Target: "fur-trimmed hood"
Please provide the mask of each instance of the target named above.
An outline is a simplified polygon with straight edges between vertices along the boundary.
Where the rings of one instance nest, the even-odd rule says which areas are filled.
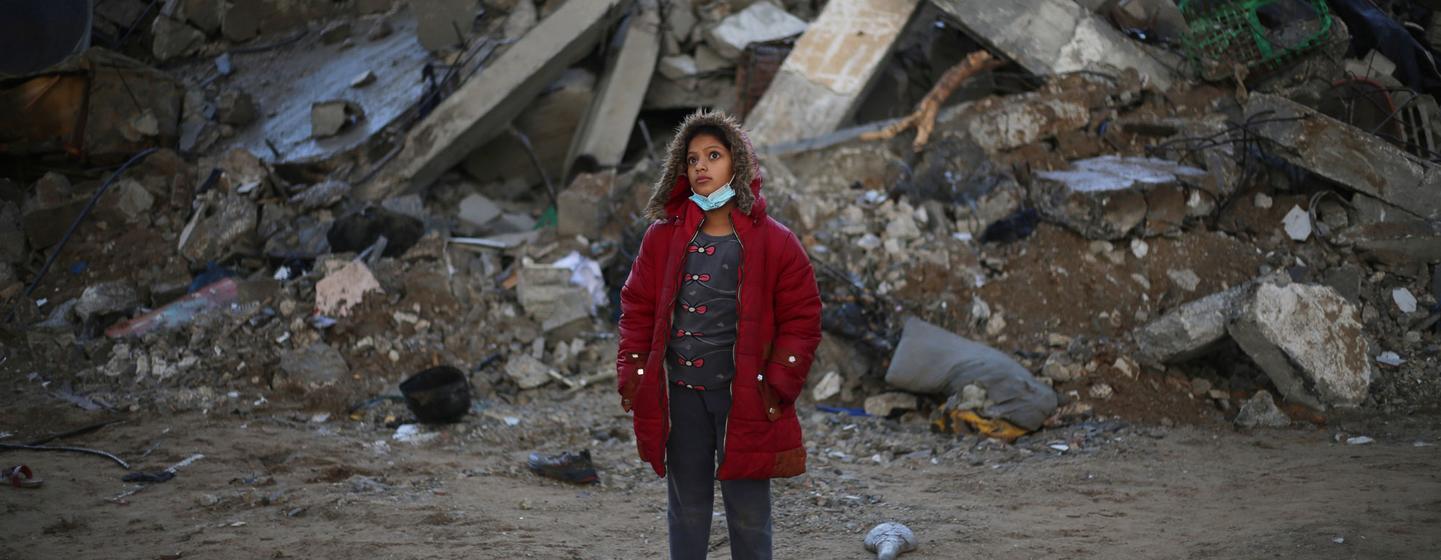
[[[663,220],[682,215],[691,192],[685,164],[687,148],[686,137],[697,127],[708,125],[714,126],[725,132],[725,140],[730,146],[734,173],[731,184],[735,192],[736,209],[742,214],[756,219],[764,215],[765,200],[760,194],[762,176],[753,146],[738,120],[722,111],[698,110],[687,117],[678,127],[668,148],[663,173],[654,188],[644,216],[652,220]]]

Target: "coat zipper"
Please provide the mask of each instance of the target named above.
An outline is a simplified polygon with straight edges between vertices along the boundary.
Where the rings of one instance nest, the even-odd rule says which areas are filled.
[[[671,386],[668,366],[665,362],[668,358],[668,349],[671,330],[674,326],[673,318],[681,289],[678,282],[672,302],[669,306],[669,311],[672,316],[672,321],[668,324],[663,340],[665,341],[661,350],[662,363],[661,372],[662,385],[659,395],[665,423],[665,434],[668,441],[671,431],[671,422],[666,397]],[[698,226],[687,245],[693,244],[698,237],[702,227]],[[684,272],[684,260],[689,258],[688,252],[683,258],[681,269],[683,276]],[[664,441],[661,449],[663,454],[666,446]]]
[[[722,458],[721,463],[717,465],[715,476],[717,478],[726,458],[725,449],[726,435],[729,429],[731,412],[734,408],[734,386],[739,380],[741,374],[738,368],[737,349],[740,339],[740,313],[743,308],[741,296],[743,287],[744,258],[745,250],[738,231],[732,228],[740,251],[740,256],[737,273],[736,314],[736,335],[732,347],[732,359],[733,377],[727,388],[729,398],[731,405],[728,409],[725,429],[721,431],[718,443]]]

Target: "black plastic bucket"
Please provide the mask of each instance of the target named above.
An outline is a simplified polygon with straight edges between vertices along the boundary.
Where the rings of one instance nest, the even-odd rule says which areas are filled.
[[[408,407],[422,423],[451,423],[459,421],[469,411],[471,404],[471,391],[465,375],[459,369],[449,366],[440,366],[425,370],[414,375],[402,382],[399,387]]]

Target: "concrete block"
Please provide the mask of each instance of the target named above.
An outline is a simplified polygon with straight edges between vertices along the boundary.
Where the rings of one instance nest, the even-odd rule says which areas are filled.
[[[1378,137],[1287,99],[1267,94],[1251,95],[1246,105],[1247,118],[1261,118],[1255,128],[1256,133],[1276,146],[1275,155],[1352,190],[1387,202],[1403,212],[1427,219],[1441,219],[1441,166],[1420,160]]]
[[[1234,422],[1239,427],[1248,429],[1255,428],[1283,428],[1289,426],[1291,422],[1290,418],[1282,411],[1277,406],[1271,394],[1262,389],[1242,404]]]
[[[864,410],[869,415],[882,418],[887,418],[898,414],[917,409],[918,401],[916,395],[902,392],[889,392],[867,397],[864,402]]]
[[[995,2],[988,0],[932,0],[933,4],[958,22],[967,33],[993,51],[1015,61],[1031,73],[1044,76],[1086,70],[1113,72],[1117,69],[1134,69],[1164,90],[1177,80],[1171,70],[1110,24],[1071,0],[1015,0],[1007,2]]]
[[[1284,397],[1320,410],[1330,407],[1355,407],[1365,399],[1373,374],[1369,342],[1366,338],[1359,311],[1338,292],[1327,286],[1295,284],[1283,285],[1268,282],[1260,284],[1233,321],[1228,326],[1228,331],[1238,344],[1267,374]]]
[[[304,348],[282,352],[280,358],[280,369],[293,381],[308,385],[329,385],[341,380],[348,376],[350,370],[343,357],[338,350],[324,343],[317,342]]]
[[[749,114],[746,124],[753,142],[760,146],[798,140],[834,131],[852,117],[900,35],[919,4],[919,0],[831,0],[818,18],[809,25],[781,66],[770,86]]]
[[[134,286],[128,282],[122,281],[113,281],[89,286],[83,291],[75,308],[75,312],[81,319],[86,320],[98,316],[127,313],[140,305],[139,295]]]
[[[720,54],[730,60],[737,60],[747,45],[754,42],[767,42],[800,34],[806,30],[806,22],[791,15],[775,5],[768,2],[756,2],[744,10],[728,17],[704,33],[706,42]]]
[[[1410,221],[1406,222],[1376,223],[1356,226],[1339,232],[1334,238],[1337,243],[1353,246],[1367,260],[1397,267],[1441,262],[1441,221]]]
[[[471,152],[499,134],[546,86],[589,52],[604,32],[622,13],[629,0],[594,0],[582,2],[567,2],[518,42],[512,45],[479,75],[467,81],[407,134],[404,145],[385,173],[360,193],[361,197],[370,200],[382,199],[410,187],[427,186]]]
[[[524,266],[519,271],[520,279],[517,285],[517,297],[523,309],[534,318],[542,323],[555,318],[572,318],[577,316],[576,310],[589,314],[590,298],[585,289],[570,282],[572,271],[567,268],[536,264]]]
[[[189,56],[196,53],[205,43],[205,34],[183,22],[164,16],[157,16],[152,23],[152,53],[157,59],[162,61]]]
[[[658,71],[662,75],[673,80],[680,80],[689,77],[694,76],[699,73],[699,69],[694,58],[688,55],[665,56],[658,65]]]
[[[474,232],[484,229],[487,225],[500,216],[502,212],[501,208],[487,197],[474,192],[461,201],[457,216],[458,220],[465,226]]]
[[[528,354],[521,353],[512,357],[506,364],[505,371],[515,382],[520,389],[525,390],[537,388],[549,382],[552,378],[550,374],[551,368]]]
[[[654,7],[642,9],[630,18],[620,50],[610,63],[602,77],[595,97],[577,132],[567,158],[566,177],[570,172],[570,164],[582,156],[591,158],[602,167],[614,167],[621,163],[652,77],[655,73],[660,50],[659,15]]]
[[[1184,192],[1176,183],[1184,177],[1197,177],[1206,175],[1202,170],[1155,158],[1105,156],[1071,163],[1074,169],[1064,171],[1044,171],[1036,174],[1033,196],[1039,211],[1048,218],[1064,225],[1091,239],[1114,240],[1123,238],[1151,217],[1156,219],[1155,232],[1168,233],[1173,223],[1177,230],[1186,213],[1184,194],[1170,197],[1173,208],[1167,208],[1162,204],[1167,195],[1157,194],[1158,207],[1153,215],[1148,199],[1148,192],[1163,187]]]
[[[557,234],[563,237],[569,237],[579,234],[595,239],[611,217],[609,200],[615,183],[615,174],[609,170],[603,172],[578,175],[569,187],[558,196]]]
[[[585,69],[569,69],[548,88],[548,93],[533,101],[511,124],[526,136],[548,179],[555,184],[563,180],[567,154],[580,123],[595,97],[596,76]],[[466,173],[482,183],[511,182],[515,188],[512,194],[518,196],[529,191],[530,187],[544,183],[529,154],[519,140],[509,133],[493,139],[467,156],[462,164]]]
[[[180,253],[193,262],[200,263],[219,261],[244,249],[254,235],[258,221],[258,207],[245,196],[231,194],[225,196],[214,203],[208,204],[198,212],[180,237]]]
[[[1238,309],[1254,287],[1249,284],[1239,286],[1186,303],[1156,320],[1137,329],[1134,336],[1138,349],[1146,357],[1159,363],[1179,363],[1203,356],[1228,336],[1227,327]]]

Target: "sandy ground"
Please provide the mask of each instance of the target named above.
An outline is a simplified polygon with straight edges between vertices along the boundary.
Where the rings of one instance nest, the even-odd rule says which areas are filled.
[[[41,489],[0,488],[0,559],[336,558],[664,558],[664,484],[635,459],[627,422],[607,389],[545,393],[524,407],[484,402],[464,423],[424,431],[433,439],[418,445],[392,440],[395,430],[376,422],[333,418],[319,423],[312,413],[239,394],[228,407],[170,415],[144,412],[106,416],[56,402],[25,382],[8,382],[0,425],[11,444],[116,417],[125,421],[62,443],[112,450],[144,470],[158,470],[198,452],[205,455],[173,478],[117,501],[112,498],[137,487],[121,481],[122,468],[99,457],[65,453],[3,452],[0,464],[26,463],[47,481]],[[811,457],[809,474],[774,484],[777,558],[866,558],[861,536],[877,521],[899,520],[914,528],[922,547],[905,558],[1441,558],[1441,424],[1436,416],[1331,421],[1330,426],[1240,433],[1220,425],[1169,428],[1112,422],[1043,432],[1014,445],[929,432],[922,420],[882,420],[803,412]],[[523,468],[528,451],[590,448],[603,477],[598,485],[576,486],[540,478]],[[719,512],[712,539],[713,558],[730,558]],[[1365,434],[1376,440],[1370,445],[1337,444],[1337,437]],[[1052,440],[1071,443],[1067,452],[1049,451]]]

